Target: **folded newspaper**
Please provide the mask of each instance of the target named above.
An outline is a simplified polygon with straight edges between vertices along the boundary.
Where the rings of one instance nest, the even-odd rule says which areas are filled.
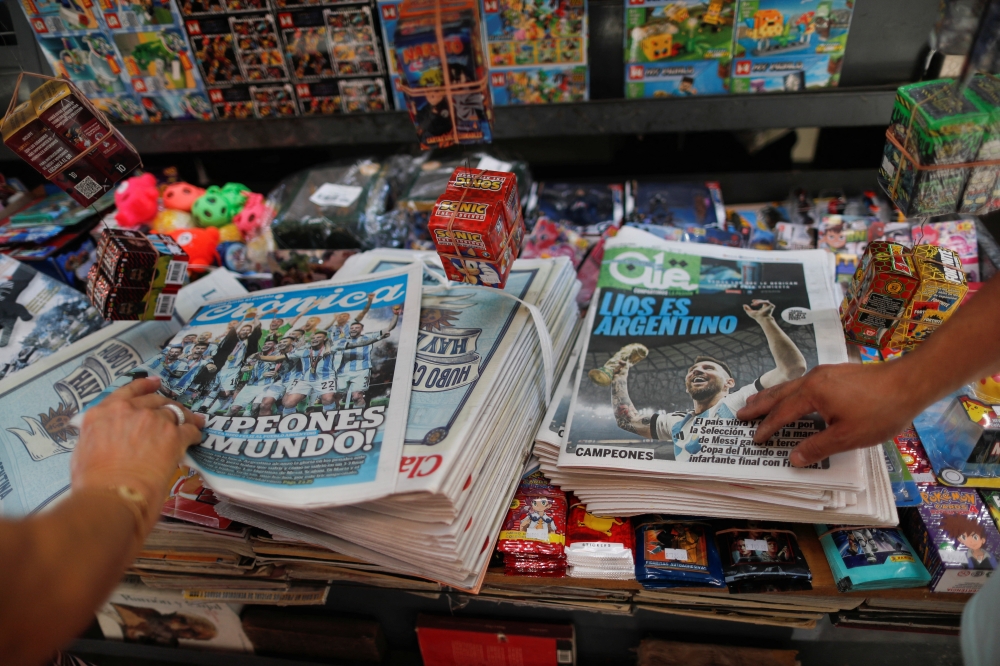
[[[627,229],[607,243],[598,285],[578,347],[577,366],[564,372],[549,414],[536,438],[536,452],[549,479],[576,494],[594,514],[618,516],[654,512],[812,522],[895,524],[897,519],[884,460],[878,448],[840,453],[804,469],[791,466],[788,453],[803,439],[826,426],[815,414],[788,424],[763,445],[752,441],[758,422],[739,421],[735,415],[756,392],[800,376],[818,364],[847,362],[847,353],[839,320],[829,255],[819,251],[773,253],[664,241],[637,230]]]
[[[545,410],[545,381],[538,325],[524,303],[537,306],[550,337],[557,369],[564,367],[580,321],[574,301],[579,285],[569,260],[517,260],[503,292],[459,285],[444,287],[428,276],[421,305],[416,357],[411,380],[413,388],[396,492],[393,496],[353,506],[304,514],[285,507],[256,507],[226,498],[216,507],[221,515],[269,530],[272,534],[316,544],[400,573],[430,578],[463,589],[478,590],[503,517]],[[416,262],[441,275],[440,263],[433,254],[396,250],[376,250],[351,257],[337,275],[374,276]]]

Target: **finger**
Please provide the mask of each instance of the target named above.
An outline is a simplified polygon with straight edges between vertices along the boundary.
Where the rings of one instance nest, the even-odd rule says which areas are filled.
[[[154,393],[159,389],[161,381],[159,377],[146,377],[148,378],[137,379],[122,387],[114,391],[105,401],[129,399],[138,397]]]
[[[164,396],[157,394],[150,394],[131,399],[129,402],[135,407],[141,409],[145,408],[152,409],[158,409],[164,405],[173,402]]]
[[[155,407],[156,412],[169,421],[172,425],[191,425],[200,430],[205,424],[204,418],[200,415],[196,415],[187,408],[172,400],[164,399],[163,402]],[[171,410],[162,408],[168,404],[173,405],[180,408],[184,416],[184,424],[179,424],[176,414]]]
[[[753,312],[753,311],[750,305],[746,304],[742,306],[745,312],[749,314],[749,313]]]
[[[846,438],[839,422],[828,427],[821,432],[806,438],[793,449],[790,455],[790,461],[794,467],[802,467],[810,465],[820,461],[835,453],[846,451],[855,448],[852,441]]]
[[[202,440],[203,435],[199,427],[192,423],[187,423],[179,427],[179,431],[182,444],[181,451],[181,455],[192,445],[199,444]]]
[[[754,442],[759,444],[765,442],[783,426],[813,411],[811,404],[808,399],[797,393],[786,397],[773,407],[771,411],[758,427],[753,438]]]
[[[783,383],[751,396],[744,407],[737,412],[737,418],[741,420],[749,420],[763,416],[770,412],[778,402],[798,389],[801,379]]]

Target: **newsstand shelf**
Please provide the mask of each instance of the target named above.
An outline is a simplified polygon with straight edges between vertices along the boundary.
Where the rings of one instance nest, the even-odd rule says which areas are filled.
[[[895,86],[835,89],[795,94],[736,95],[644,100],[601,100],[569,104],[505,107],[496,108],[495,139],[612,135],[638,135],[668,132],[720,131],[797,127],[879,126],[888,124],[895,93]],[[407,114],[398,112],[260,120],[222,121],[206,123],[169,123],[119,127],[141,154],[372,144],[414,143],[417,136]],[[7,149],[0,160],[15,157]]]

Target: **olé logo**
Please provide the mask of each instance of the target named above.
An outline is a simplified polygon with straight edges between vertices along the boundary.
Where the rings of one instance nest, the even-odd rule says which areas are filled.
[[[651,250],[627,249],[619,253],[609,252],[604,261],[600,286],[614,286],[641,287],[659,290],[694,292],[698,289],[698,279],[700,275],[700,258],[695,256],[681,255],[665,252],[658,252]]]

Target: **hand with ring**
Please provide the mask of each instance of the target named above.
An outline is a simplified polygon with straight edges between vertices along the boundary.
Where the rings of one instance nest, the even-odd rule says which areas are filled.
[[[145,378],[136,380],[115,392],[99,404],[85,413],[79,439],[71,459],[71,482],[73,490],[80,491],[88,488],[103,489],[125,485],[141,493],[151,507],[157,507],[168,496],[168,482],[188,447],[201,441],[201,429],[204,425],[203,417],[156,393],[160,385],[160,378]],[[147,531],[151,530],[159,515],[159,510],[152,510]]]

